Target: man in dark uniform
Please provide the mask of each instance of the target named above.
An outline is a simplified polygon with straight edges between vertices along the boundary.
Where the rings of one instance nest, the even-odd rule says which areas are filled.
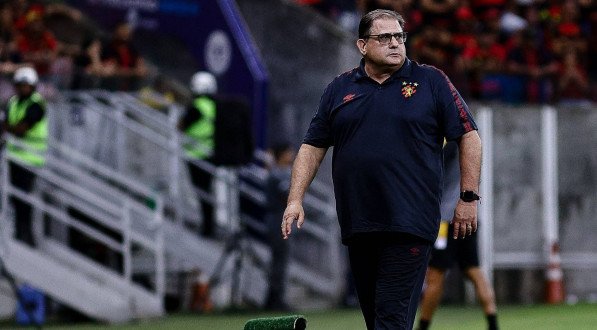
[[[23,67],[15,71],[13,82],[15,86],[16,94],[9,100],[2,125],[4,132],[10,133],[16,137],[23,146],[16,143],[7,143],[7,153],[15,158],[20,163],[14,162],[9,163],[10,180],[13,185],[24,192],[30,192],[33,188],[37,176],[28,168],[44,166],[45,160],[44,153],[47,149],[47,137],[48,131],[45,110],[45,102],[42,96],[35,91],[38,80],[38,76],[35,70],[29,67]],[[31,228],[32,220],[32,209],[29,203],[13,196],[12,201],[15,213],[15,237],[31,246],[35,246]]]
[[[368,329],[412,329],[430,251],[439,229],[442,170],[442,150],[444,138],[458,143],[461,152],[460,165],[462,173],[460,187],[467,198],[458,202],[454,221],[455,236],[463,237],[475,231],[481,156],[481,142],[474,122],[467,106],[445,74],[436,68],[416,63],[406,58],[404,20],[398,13],[387,10],[375,10],[364,15],[360,22],[357,46],[363,57],[359,67],[338,76],[327,87],[294,162],[287,206],[282,222],[282,236],[288,238],[295,220],[299,229],[304,223],[303,197],[328,149],[333,146],[332,171],[337,210],[343,242],[348,246],[349,258],[360,304]]]
[[[453,233],[453,227],[450,222],[454,214],[454,209],[459,196],[459,186],[460,172],[458,164],[458,147],[453,141],[444,146],[444,179],[441,209],[442,219],[439,234],[432,251],[426,278],[426,284],[420,308],[419,330],[425,330],[429,328],[434,313],[442,298],[445,274],[456,262],[461,270],[473,283],[487,320],[488,330],[497,330],[497,310],[493,291],[479,265],[477,233],[475,232],[460,241],[449,238]]]

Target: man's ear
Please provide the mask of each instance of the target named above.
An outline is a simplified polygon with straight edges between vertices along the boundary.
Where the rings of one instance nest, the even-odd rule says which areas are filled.
[[[366,53],[366,43],[364,39],[358,39],[356,43],[360,53],[364,56]]]

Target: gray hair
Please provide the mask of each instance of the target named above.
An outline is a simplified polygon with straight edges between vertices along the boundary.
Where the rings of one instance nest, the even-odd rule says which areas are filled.
[[[358,31],[358,37],[363,38],[368,35],[372,26],[374,21],[378,19],[385,18],[393,19],[397,20],[402,29],[404,29],[405,21],[403,17],[398,13],[394,11],[390,10],[382,9],[377,9],[372,11],[371,11],[364,15],[363,16],[360,21]]]

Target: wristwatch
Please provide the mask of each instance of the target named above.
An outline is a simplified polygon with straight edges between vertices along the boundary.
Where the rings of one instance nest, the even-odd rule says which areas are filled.
[[[469,191],[465,190],[460,193],[460,199],[464,201],[465,202],[471,202],[475,201],[480,200],[481,197],[473,191]]]

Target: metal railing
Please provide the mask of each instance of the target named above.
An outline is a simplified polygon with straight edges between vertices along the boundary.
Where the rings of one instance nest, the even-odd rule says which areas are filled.
[[[164,217],[163,198],[130,179],[122,178],[116,173],[90,161],[76,151],[62,145],[56,141],[51,142],[44,167],[30,167],[11,155],[6,150],[2,150],[2,222],[1,226],[3,242],[9,241],[9,199],[18,199],[32,206],[34,215],[33,229],[36,249],[42,253],[47,253],[44,248],[49,244],[58,244],[62,249],[82,256],[87,251],[81,251],[70,245],[69,236],[56,238],[51,228],[61,228],[63,232],[75,231],[84,235],[103,247],[122,257],[122,262],[115,267],[97,264],[86,269],[88,276],[94,277],[93,272],[109,272],[131,286],[142,287],[132,279],[135,272],[132,260],[139,250],[146,251],[152,255],[155,261],[152,273],[154,284],[150,290],[159,301],[163,300],[165,289],[164,235],[162,225]],[[38,177],[33,192],[22,191],[10,182],[9,164],[16,164],[32,171]],[[110,177],[110,180],[136,194],[137,198],[118,190],[98,178],[102,176]],[[21,148],[28,149],[20,140],[9,136],[7,141]],[[151,208],[141,202],[138,198],[152,200],[155,206]],[[121,292],[126,296],[132,296],[135,289],[129,292]],[[78,217],[72,214],[73,209],[77,211]]]
[[[201,225],[201,202],[207,202],[217,208],[212,192],[200,190],[192,186],[186,170],[187,164],[192,164],[216,177],[218,168],[208,162],[189,158],[180,147],[188,138],[177,130],[176,125],[182,113],[180,105],[173,105],[165,112],[158,111],[142,103],[133,95],[125,93],[113,93],[102,91],[66,92],[61,100],[50,105],[50,114],[56,116],[56,139],[61,140],[61,145],[73,145],[75,150],[78,143],[68,140],[73,120],[68,115],[77,107],[81,117],[88,116],[86,125],[99,132],[93,136],[97,144],[82,148],[85,159],[72,159],[85,164],[97,163],[97,174],[105,174],[102,180],[109,180],[113,176],[130,186],[141,185],[143,192],[154,191],[162,196],[168,220],[181,225],[186,223]],[[319,259],[298,255],[295,259],[303,268],[323,275],[329,280],[322,287],[325,296],[339,295],[343,289],[344,270],[335,214],[333,194],[331,188],[315,180],[305,199],[305,207],[309,209],[309,225],[304,227],[300,234],[320,247]],[[251,201],[257,207],[265,210],[266,197],[262,188],[268,175],[267,166],[270,161],[266,152],[257,149],[252,163],[237,169],[239,179],[237,188],[241,198]],[[232,222],[241,220],[255,232],[264,232],[264,221],[240,209],[239,219],[228,219],[229,223],[221,223],[218,229],[221,239],[231,236],[238,225]],[[230,186],[236,183],[218,178],[220,182]]]

